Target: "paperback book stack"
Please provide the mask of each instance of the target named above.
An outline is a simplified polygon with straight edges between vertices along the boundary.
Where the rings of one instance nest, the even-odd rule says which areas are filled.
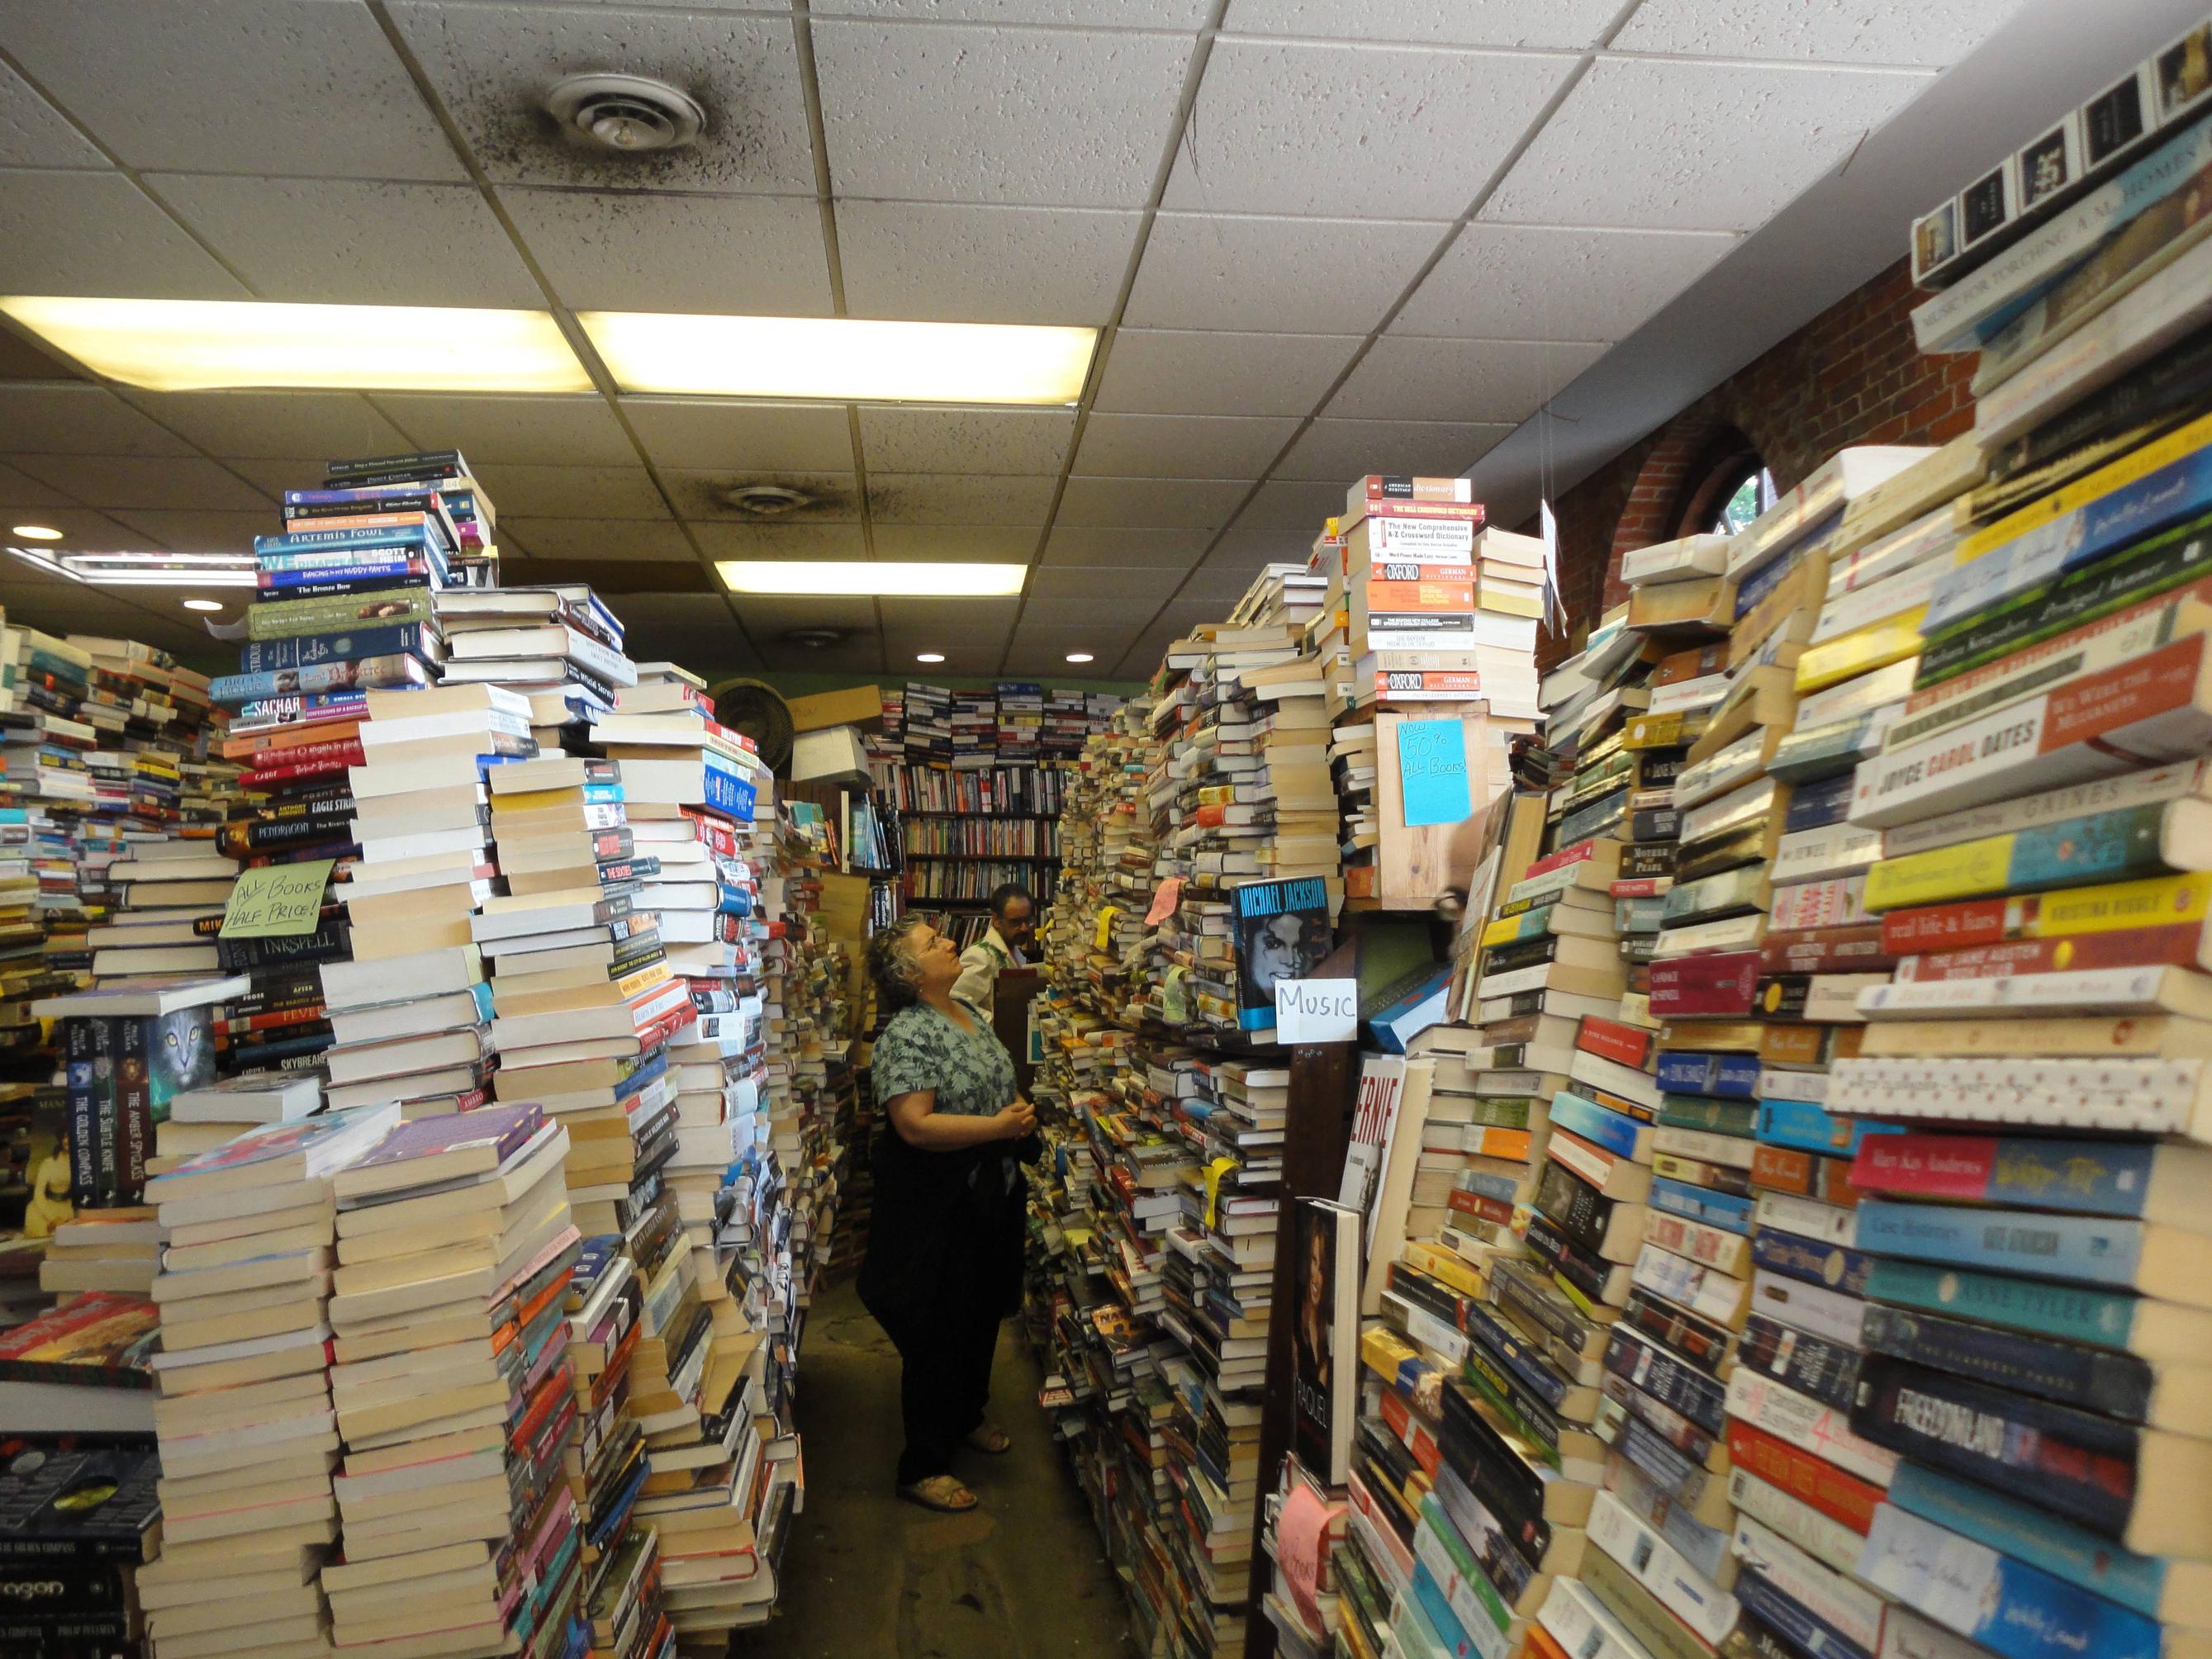
[[[951,715],[953,693],[949,689],[908,682],[904,690],[899,728],[905,761],[915,765],[941,762],[949,764],[953,756]]]
[[[334,1179],[339,1235],[328,1311],[335,1357],[328,1381],[345,1457],[334,1485],[343,1531],[343,1558],[321,1569],[335,1644],[425,1653],[565,1652],[581,1613],[582,1542],[564,1462],[578,1412],[570,1372],[568,1292],[580,1251],[560,1170],[565,1132],[534,1106],[495,1107],[404,1124]]]
[[[996,763],[1002,765],[1033,765],[1041,759],[1045,689],[1036,682],[1000,682],[994,690],[997,711],[995,738]]]
[[[324,488],[284,491],[283,533],[255,538],[258,589],[245,623],[239,672],[215,681],[210,694],[223,707],[253,699],[426,684],[434,678],[446,648],[434,609],[438,594],[465,580],[453,514],[438,483],[418,475],[446,465],[431,457],[405,456],[332,463]]]
[[[322,977],[335,1043],[323,1054],[333,1105],[396,1097],[413,1118],[483,1104],[493,1060],[486,994],[474,933],[478,911],[493,900],[494,859],[489,842],[484,774],[530,758],[535,750],[524,699],[500,688],[464,683],[419,691],[373,691],[360,735],[366,759],[349,771],[359,858],[334,890],[346,913],[352,959],[324,964]]]
[[[636,684],[636,667],[623,653],[624,631],[619,620],[586,585],[567,584],[535,586],[450,589],[439,595],[437,623],[447,635],[449,657],[442,671],[445,680],[499,685],[531,698],[533,726],[570,725],[578,718],[594,717],[612,708],[617,690]]]
[[[186,1656],[285,1655],[324,1650],[331,1622],[317,1577],[339,1530],[331,1472],[338,1449],[328,1362],[335,1233],[333,1180],[368,1154],[398,1124],[398,1109],[386,1104],[256,1128],[155,1178],[148,1189],[167,1241],[152,1297],[160,1311],[155,1425],[161,1449],[161,1558],[137,1573],[152,1633],[163,1651]]]
[[[1537,714],[1536,632],[1545,605],[1543,545],[1538,539],[1485,529],[1485,510],[1463,479],[1370,475],[1349,487],[1345,512],[1316,542],[1308,569],[1328,582],[1320,611],[1305,619],[1311,641],[1326,663],[1336,712],[1370,710],[1376,704],[1484,700],[1496,714],[1531,719]],[[1285,613],[1297,620],[1300,607],[1289,606]]]
[[[443,450],[330,462],[316,516],[332,517],[350,514],[374,520],[424,514],[430,519],[436,546],[457,586],[484,587],[498,586],[499,570],[495,507],[458,449]]]
[[[1152,777],[1164,750],[1150,735],[1146,705],[1133,702],[1119,711],[1111,730],[1086,739],[1083,764],[1073,775],[1059,831],[1063,859],[1046,947],[1056,994],[1076,999],[1102,1018],[1117,1021],[1131,1005],[1146,1006],[1164,1021],[1167,1000],[1180,998],[1172,1024],[1188,1019],[1188,982],[1196,956],[1194,947],[1171,955],[1168,941],[1194,939],[1183,912],[1173,909],[1157,925],[1148,920],[1155,893],[1171,870],[1158,853],[1153,797],[1173,793],[1164,780]],[[1218,936],[1218,957],[1226,963],[1226,932]]]
[[[988,771],[997,766],[997,700],[994,691],[957,689],[950,694],[945,720],[951,744],[951,763],[956,771]]]
[[[0,1442],[8,1459],[0,1489],[0,1581],[9,1584],[9,1609],[0,1628],[12,1647],[31,1654],[134,1651],[142,1644],[148,1614],[209,1597],[171,1579],[152,1587],[144,1565],[160,1548],[162,1507],[155,1487],[161,1470],[150,1439],[118,1442],[11,1434]]]

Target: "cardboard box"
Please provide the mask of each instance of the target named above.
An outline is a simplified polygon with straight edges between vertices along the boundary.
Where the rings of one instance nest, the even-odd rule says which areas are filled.
[[[879,687],[871,685],[787,699],[795,732],[804,733],[838,726],[855,726],[873,730],[880,724],[882,714],[882,692]]]
[[[845,725],[821,730],[799,732],[795,738],[791,760],[791,775],[793,781],[850,782],[864,787],[870,778],[866,751],[855,727]]]

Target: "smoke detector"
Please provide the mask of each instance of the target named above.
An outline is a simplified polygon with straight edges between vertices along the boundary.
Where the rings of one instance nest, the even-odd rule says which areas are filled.
[[[786,642],[811,650],[823,650],[843,642],[847,636],[846,629],[831,627],[803,627],[787,630],[781,636]]]
[[[588,144],[617,153],[632,154],[683,148],[696,142],[704,127],[704,112],[696,101],[678,88],[649,78],[613,72],[593,72],[568,76],[556,85],[544,100],[544,109],[568,131]]]
[[[812,504],[813,498],[804,491],[781,485],[763,483],[739,483],[722,491],[722,499],[731,508],[747,516],[763,519],[786,516]]]

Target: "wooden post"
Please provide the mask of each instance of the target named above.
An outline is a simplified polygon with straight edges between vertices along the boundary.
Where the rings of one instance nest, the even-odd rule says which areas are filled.
[[[1262,1606],[1272,1583],[1272,1563],[1262,1547],[1267,1495],[1274,1490],[1291,1438],[1294,1359],[1291,1340],[1297,1272],[1294,1232],[1296,1200],[1304,1197],[1334,1198],[1340,1187],[1359,1081],[1358,1045],[1350,1042],[1297,1045],[1290,1050],[1283,1179],[1271,1300],[1259,1468],[1259,1507],[1255,1515],[1248,1590],[1245,1659],[1268,1659],[1276,1650],[1275,1631]],[[1356,976],[1357,937],[1346,936],[1313,976],[1318,979]]]

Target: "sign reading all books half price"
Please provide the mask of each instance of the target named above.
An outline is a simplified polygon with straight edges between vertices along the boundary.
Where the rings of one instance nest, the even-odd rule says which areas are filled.
[[[242,870],[229,897],[219,933],[222,939],[292,937],[313,933],[319,925],[324,894],[335,859]]]

